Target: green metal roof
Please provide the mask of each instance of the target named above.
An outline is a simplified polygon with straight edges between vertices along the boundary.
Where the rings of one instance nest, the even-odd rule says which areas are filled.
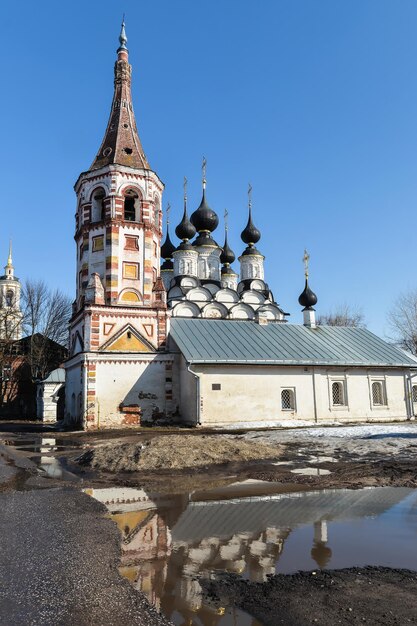
[[[417,361],[365,329],[345,327],[319,326],[313,329],[301,325],[274,323],[263,325],[248,321],[172,318],[170,335],[188,362],[193,363],[245,363],[257,365],[309,365],[417,367]]]

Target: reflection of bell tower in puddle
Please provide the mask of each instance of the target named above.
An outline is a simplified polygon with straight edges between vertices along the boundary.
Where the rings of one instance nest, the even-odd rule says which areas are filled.
[[[314,523],[314,542],[311,551],[311,557],[321,569],[325,568],[331,559],[332,555],[332,549],[326,545],[328,540],[327,523],[324,519]]]

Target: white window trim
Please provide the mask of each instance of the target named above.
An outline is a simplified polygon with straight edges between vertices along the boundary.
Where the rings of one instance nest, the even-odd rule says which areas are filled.
[[[371,410],[389,410],[388,398],[387,389],[386,379],[386,375],[380,376],[368,375],[368,380],[369,396],[370,406]],[[372,386],[373,382],[378,382],[382,383],[382,387],[383,399],[386,403],[381,405],[373,403]]]
[[[296,391],[295,387],[287,386],[283,386],[280,390],[280,394],[279,398],[280,402],[280,409],[282,412],[289,413],[287,412],[296,413],[297,411],[297,404]],[[282,393],[284,390],[288,390],[292,392],[293,396],[293,401],[294,407],[292,408],[284,409],[282,406]]]
[[[328,388],[329,410],[330,412],[337,411],[349,411],[349,402],[348,391],[347,378],[348,378],[346,374],[342,375],[328,375]],[[343,405],[333,405],[332,384],[335,382],[342,383],[343,387],[344,403]]]

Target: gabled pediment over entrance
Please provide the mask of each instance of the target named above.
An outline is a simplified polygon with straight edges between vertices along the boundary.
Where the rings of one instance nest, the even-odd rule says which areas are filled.
[[[154,352],[155,348],[135,329],[129,324],[122,329],[99,349],[102,351],[127,352]]]

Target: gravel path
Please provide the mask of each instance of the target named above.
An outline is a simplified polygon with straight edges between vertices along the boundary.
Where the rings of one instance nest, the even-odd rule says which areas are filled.
[[[134,624],[138,626],[167,626],[172,623],[162,616],[120,576],[117,570],[120,550],[118,533],[115,525],[103,516],[104,507],[86,495],[72,488],[59,488],[0,494],[0,623],[9,626],[119,626],[123,624]]]

